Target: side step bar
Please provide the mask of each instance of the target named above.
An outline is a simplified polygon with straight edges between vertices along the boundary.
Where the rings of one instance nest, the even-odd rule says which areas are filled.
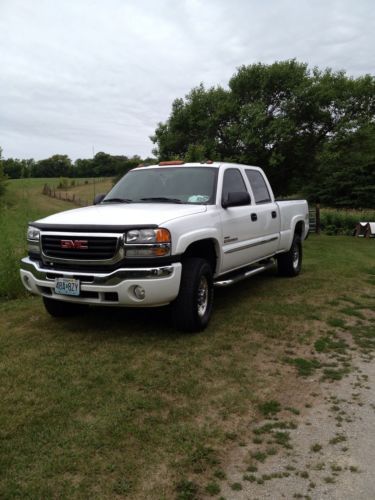
[[[214,282],[214,286],[219,287],[225,287],[230,286],[240,281],[244,280],[264,271],[274,266],[274,262],[271,261],[256,267],[248,268],[248,271],[241,270],[235,274],[231,272],[226,279],[219,279]]]

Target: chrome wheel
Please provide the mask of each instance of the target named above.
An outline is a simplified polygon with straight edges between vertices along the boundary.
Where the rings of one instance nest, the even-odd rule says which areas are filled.
[[[299,265],[300,256],[300,252],[299,245],[297,244],[295,244],[293,248],[292,259],[293,268],[296,270],[298,269]]]
[[[209,289],[208,282],[206,276],[202,275],[200,279],[197,295],[197,310],[199,317],[203,317],[207,311],[209,294]]]

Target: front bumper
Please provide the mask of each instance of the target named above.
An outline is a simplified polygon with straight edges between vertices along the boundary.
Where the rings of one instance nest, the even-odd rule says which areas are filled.
[[[176,298],[179,291],[181,276],[182,263],[174,263],[168,266],[141,268],[120,268],[108,273],[66,271],[56,270],[44,267],[42,263],[31,260],[28,256],[21,260],[20,274],[22,283],[29,292],[58,300],[95,305],[113,305],[133,307],[150,307],[168,304]],[[55,279],[60,277],[80,279],[80,296],[69,296],[55,294]],[[145,291],[145,296],[142,300],[137,298],[134,293],[135,286],[141,286]]]

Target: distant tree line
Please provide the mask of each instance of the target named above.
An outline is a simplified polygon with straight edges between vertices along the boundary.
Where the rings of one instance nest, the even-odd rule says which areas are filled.
[[[229,161],[261,166],[266,172],[278,196],[298,195],[305,196],[311,201],[339,207],[375,207],[375,78],[371,74],[352,79],[343,71],[334,72],[330,69],[321,70],[314,68],[310,70],[306,64],[288,60],[266,65],[261,63],[240,67],[230,80],[228,90],[221,87],[204,88],[203,83],[184,97],[174,100],[170,115],[165,123],[159,123],[151,139],[155,145],[154,153],[160,160],[183,159],[190,161],[200,161],[205,159]]]
[[[135,167],[141,163],[148,164],[154,163],[156,160],[152,158],[143,159],[136,155],[131,157],[111,155],[103,152],[99,152],[91,159],[77,159],[73,163],[67,155],[54,155],[49,158],[37,161],[30,159],[15,159],[11,158],[5,159],[0,159],[0,173],[11,179],[26,178],[30,177],[34,178],[65,177],[102,177],[111,176],[116,177],[124,175],[127,171]]]

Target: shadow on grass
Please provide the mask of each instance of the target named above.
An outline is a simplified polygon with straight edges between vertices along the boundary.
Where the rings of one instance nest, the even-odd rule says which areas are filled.
[[[265,293],[274,274],[272,271],[239,283],[229,288],[216,288],[215,293],[213,317],[207,329],[203,332],[193,333],[179,332],[173,326],[171,319],[171,306],[148,308],[97,307],[91,307],[78,317],[73,318],[59,319],[52,318],[46,315],[43,322],[46,328],[51,329],[51,322],[57,326],[56,330],[107,339],[126,338],[153,339],[157,338],[176,341],[180,338],[186,339],[186,337],[193,338],[203,335],[214,335],[217,328],[225,328],[226,318],[237,308],[242,309],[242,314],[247,313],[243,309],[244,302],[252,297],[257,297]]]

